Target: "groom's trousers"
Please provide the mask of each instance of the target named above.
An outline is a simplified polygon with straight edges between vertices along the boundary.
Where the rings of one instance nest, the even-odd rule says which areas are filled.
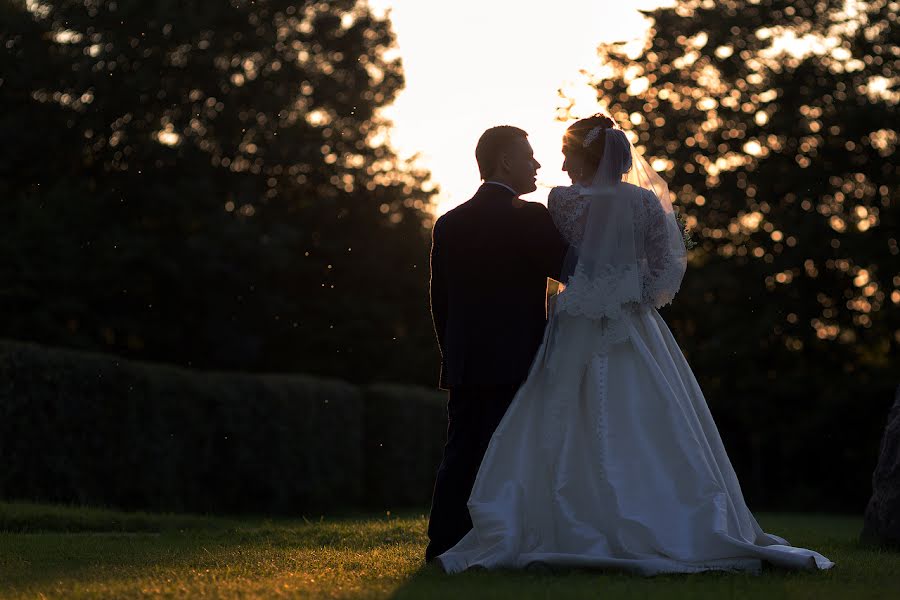
[[[431,560],[454,546],[472,527],[467,504],[478,470],[492,435],[510,404],[519,386],[477,386],[455,387],[449,392],[448,405],[448,433],[442,461],[437,473],[428,528],[429,543],[426,550],[426,562]]]

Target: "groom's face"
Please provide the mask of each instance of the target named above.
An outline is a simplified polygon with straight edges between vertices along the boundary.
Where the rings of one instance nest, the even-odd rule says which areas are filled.
[[[529,142],[525,139],[520,139],[508,149],[506,164],[510,181],[513,188],[520,194],[526,194],[536,190],[536,179],[537,171],[541,166],[534,156],[533,150]]]

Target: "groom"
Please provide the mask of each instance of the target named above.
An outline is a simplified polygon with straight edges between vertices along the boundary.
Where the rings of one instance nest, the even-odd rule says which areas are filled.
[[[546,319],[547,277],[558,279],[567,248],[543,204],[520,200],[518,196],[536,190],[536,174],[541,165],[535,159],[525,131],[506,125],[486,130],[478,142],[475,153],[483,184],[473,198],[442,216],[434,225],[431,258],[431,310],[442,357],[440,388],[448,390],[448,438],[436,479],[428,529],[429,543],[425,553],[427,562],[454,546],[473,526],[466,505],[480,464],[493,433],[526,375],[543,336]]]

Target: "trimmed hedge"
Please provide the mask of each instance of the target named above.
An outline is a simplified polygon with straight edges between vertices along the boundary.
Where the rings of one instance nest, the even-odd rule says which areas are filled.
[[[302,376],[265,376],[193,372],[179,368],[126,361],[109,356],[49,348],[17,342],[0,342],[0,497],[163,511],[289,513],[358,506],[363,497],[363,463],[364,399],[361,389],[341,382]]]
[[[435,475],[441,459],[447,432],[447,407],[445,394],[417,387],[381,384],[366,389],[364,450],[365,454],[365,502],[367,506],[380,509],[395,509],[399,507],[426,507],[430,505]]]

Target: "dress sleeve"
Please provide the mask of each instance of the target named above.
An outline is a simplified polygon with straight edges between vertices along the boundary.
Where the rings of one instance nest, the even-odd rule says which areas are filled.
[[[686,255],[680,228],[673,213],[667,213],[653,193],[645,189],[640,200],[642,200],[640,226],[643,230],[644,248],[644,258],[642,262],[642,302],[659,308],[671,302],[679,289],[686,269]]]
[[[561,186],[552,188],[548,198],[548,208],[553,222],[568,244],[578,246],[583,238],[587,203],[583,200],[578,190],[571,187]]]

